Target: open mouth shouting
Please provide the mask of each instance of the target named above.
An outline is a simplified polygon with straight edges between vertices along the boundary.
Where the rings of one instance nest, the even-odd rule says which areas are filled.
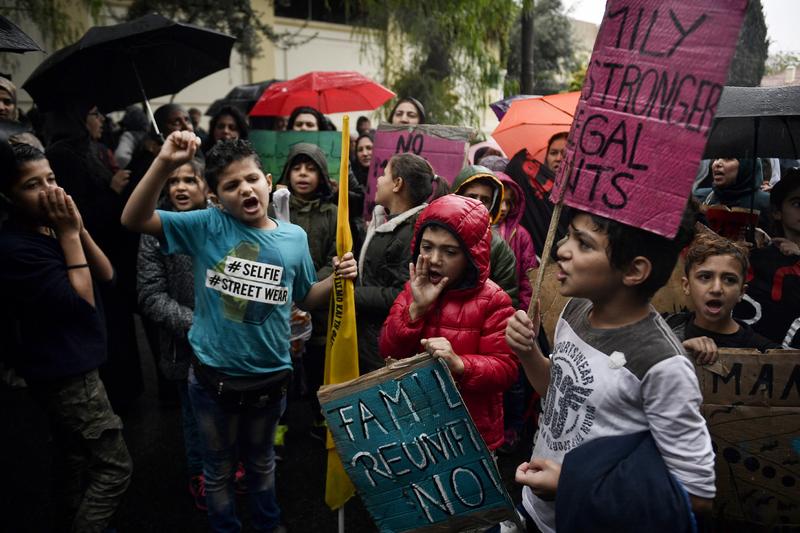
[[[444,277],[444,275],[440,272],[436,270],[430,269],[429,268],[428,277],[429,279],[432,284],[438,284]]]
[[[723,304],[722,300],[718,299],[711,299],[705,302],[703,311],[708,315],[713,316],[719,316],[721,313],[723,308]]]
[[[177,193],[174,197],[175,204],[176,204],[180,207],[186,207],[190,206],[192,202],[191,198],[188,194],[184,193]]]
[[[251,215],[255,215],[259,213],[260,209],[260,202],[256,196],[251,196],[242,201],[242,208],[245,214]]]

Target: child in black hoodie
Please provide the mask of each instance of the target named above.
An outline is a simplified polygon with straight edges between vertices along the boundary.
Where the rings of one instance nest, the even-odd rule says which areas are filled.
[[[110,282],[114,275],[110,262],[85,229],[75,203],[57,184],[49,163],[42,152],[28,145],[16,145],[12,154],[6,144],[1,149],[10,165],[0,175],[0,190],[9,218],[0,232],[0,256],[4,257],[0,271],[0,284],[7,290],[2,314],[15,322],[16,335],[10,341],[16,369],[26,380],[32,395],[48,414],[56,451],[57,523],[73,531],[99,532],[107,528],[130,482],[131,459],[122,436],[122,422],[112,410],[97,369],[106,359],[106,334],[101,303],[94,281]]]

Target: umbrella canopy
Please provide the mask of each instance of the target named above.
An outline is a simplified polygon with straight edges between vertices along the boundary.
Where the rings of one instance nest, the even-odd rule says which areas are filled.
[[[498,120],[502,120],[507,113],[511,105],[514,101],[527,99],[541,97],[541,95],[527,95],[521,94],[508,97],[490,104],[490,107],[496,115]]]
[[[570,129],[581,92],[576,92],[557,94],[528,99],[514,101],[508,111],[492,134],[505,153],[511,157],[525,148],[534,159],[543,162],[548,140],[557,133],[571,130]]]
[[[719,101],[704,155],[706,159],[722,157],[736,157],[740,158],[769,157],[795,159],[800,158],[800,86],[789,86],[785,87],[725,87]]]
[[[273,84],[282,81],[275,79],[255,83],[240,85],[235,87],[223,98],[215,100],[204,115],[213,116],[226,106],[230,106],[238,108],[244,115],[248,115],[255,104],[266,89]]]
[[[314,107],[323,113],[332,113],[375,109],[394,97],[394,93],[376,82],[356,72],[350,71],[314,71],[288,81],[271,85],[261,96],[259,100],[250,112],[250,116],[287,116],[296,108],[302,106]]]
[[[70,105],[75,100],[96,105],[105,112],[120,109],[146,98],[174,94],[194,82],[208,75],[228,67],[234,38],[226,34],[192,25],[176,22],[156,14],[149,14],[129,22],[109,26],[93,27],[77,42],[54,53],[37,68],[23,85],[43,112]]]
[[[6,52],[21,53],[29,51],[44,51],[36,42],[13,23],[5,17],[0,16],[0,52]]]

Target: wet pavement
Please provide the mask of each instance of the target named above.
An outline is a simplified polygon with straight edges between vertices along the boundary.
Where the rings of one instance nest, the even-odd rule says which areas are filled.
[[[154,364],[146,348],[142,348],[142,362],[146,385],[145,392],[123,417],[125,438],[133,459],[134,471],[131,485],[117,514],[116,525],[120,533],[138,532],[207,532],[207,521],[204,513],[195,509],[189,494],[182,439],[179,406],[160,403],[157,392]],[[0,471],[4,475],[0,490],[0,532],[16,533],[52,531],[51,504],[49,496],[51,453],[46,419],[24,389],[11,390],[0,386]],[[287,414],[291,429],[286,436],[286,448],[277,470],[277,491],[285,522],[290,532],[337,532],[337,516],[324,503],[325,456],[323,444],[309,435],[310,409],[307,399],[289,403]],[[377,530],[359,498],[355,497],[346,506],[345,521],[347,533],[369,532]],[[502,477],[514,500],[519,502],[519,490],[513,481],[514,469],[529,453],[522,449],[512,457],[500,457],[499,462]],[[243,531],[253,531],[248,527],[245,496],[238,500],[241,515],[245,515]],[[140,346],[147,346],[140,334]]]

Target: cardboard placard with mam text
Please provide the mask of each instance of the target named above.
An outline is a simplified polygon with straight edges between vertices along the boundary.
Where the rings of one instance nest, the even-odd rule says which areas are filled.
[[[697,366],[697,374],[704,401],[703,409],[716,454],[716,480],[717,494],[714,501],[715,519],[727,524],[739,522],[770,527],[800,527],[800,351],[772,350],[764,354],[751,350],[721,349],[719,362],[711,366]]]
[[[445,178],[450,185],[465,165],[468,148],[468,142],[474,134],[474,130],[462,127],[438,125],[397,126],[381,123],[375,134],[372,156],[367,181],[365,196],[364,216],[368,221],[372,216],[377,180],[383,173],[391,157],[399,153],[413,153],[426,159],[432,166],[436,174]]]
[[[672,238],[676,234],[726,79],[747,4],[745,0],[609,0],[595,44],[569,137],[566,158],[560,169],[551,197],[555,203],[563,196],[564,204]]]
[[[273,184],[278,184],[291,147],[299,143],[311,143],[319,147],[325,155],[330,179],[338,182],[341,159],[341,133],[334,131],[288,131],[252,130],[249,135],[249,139],[259,156],[265,173],[270,173],[273,177]]]
[[[490,453],[472,420],[446,366],[441,360],[422,354],[390,365],[346,383],[321,387],[318,394],[324,415],[343,465],[379,530],[383,532],[420,531],[454,531],[483,526],[514,518],[514,509]]]

